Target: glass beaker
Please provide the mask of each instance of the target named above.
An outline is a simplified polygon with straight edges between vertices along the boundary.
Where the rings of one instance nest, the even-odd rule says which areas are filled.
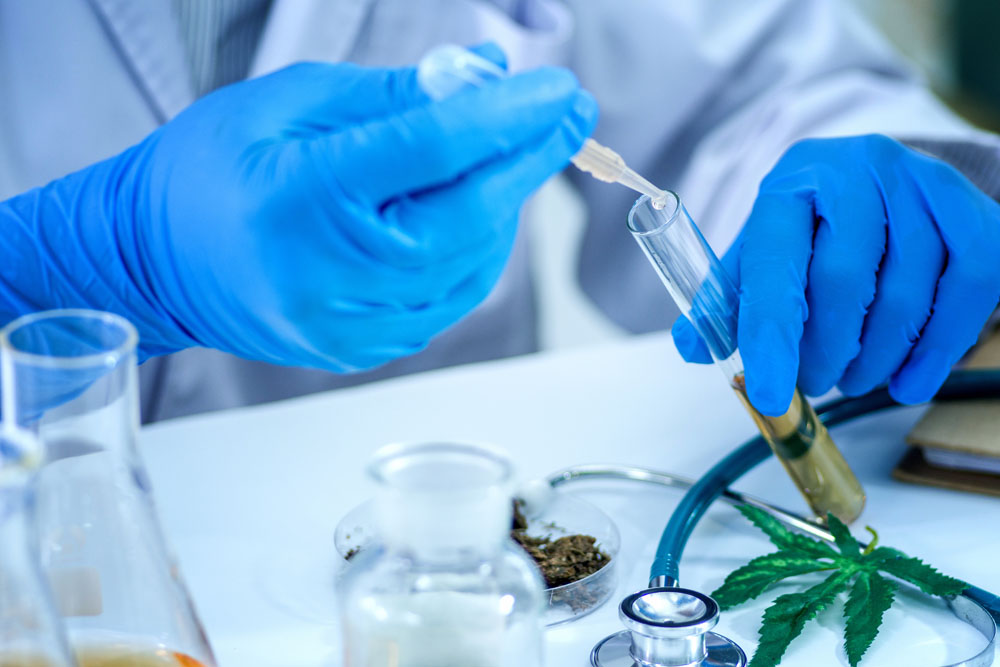
[[[669,192],[666,199],[654,201],[645,195],[637,200],[628,216],[628,227],[682,313],[687,316],[706,344],[716,364],[723,372],[763,436],[817,517],[825,521],[828,511],[847,524],[860,517],[865,501],[864,490],[810,404],[797,389],[785,414],[775,417],[763,415],[750,402],[746,393],[743,362],[737,347],[739,292],[675,193]]]
[[[0,435],[0,667],[76,667],[63,632],[62,623],[55,608],[39,565],[37,538],[35,532],[33,475],[40,461],[41,443],[28,433],[5,429]]]
[[[21,317],[0,330],[3,420],[36,433],[44,444],[45,459],[37,478],[37,521],[41,563],[80,666],[112,665],[209,667],[215,660],[173,560],[169,555],[156,516],[148,478],[135,447],[139,421],[136,356],[137,333],[131,324],[117,315],[86,310],[57,310]]]
[[[485,447],[451,443],[390,445],[378,452],[368,472],[379,485],[375,502],[380,545],[360,551],[338,581],[337,591],[344,642],[344,667],[541,667],[544,585],[532,561],[510,538],[512,515],[512,467],[504,455]]]

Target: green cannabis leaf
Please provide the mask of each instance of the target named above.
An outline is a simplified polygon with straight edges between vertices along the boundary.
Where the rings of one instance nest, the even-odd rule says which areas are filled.
[[[852,667],[856,667],[876,637],[885,611],[891,606],[898,584],[879,573],[887,574],[912,584],[928,594],[944,597],[956,596],[969,587],[966,583],[942,574],[932,567],[895,549],[878,546],[878,534],[869,527],[873,540],[865,549],[840,520],[828,514],[828,526],[835,539],[836,549],[821,541],[792,532],[764,510],[753,506],[742,506],[738,509],[775,544],[780,550],[754,559],[727,576],[722,586],[712,594],[722,610],[727,609],[757,597],[775,583],[792,576],[819,571],[833,571],[825,580],[804,591],[779,596],[765,612],[759,632],[760,641],[749,667],[774,667],[779,663],[788,646],[802,631],[806,623],[830,605],[841,592],[850,591],[844,608],[845,626],[845,651]]]
[[[813,618],[833,601],[838,593],[843,590],[852,575],[844,572],[836,572],[820,583],[801,593],[792,593],[779,596],[765,612],[760,634],[761,639],[750,666],[760,665],[777,665],[790,642],[800,634],[806,622]]]
[[[845,632],[845,650],[851,665],[857,665],[861,658],[876,636],[884,613],[892,604],[897,584],[881,576],[876,572],[865,571],[858,575],[844,608],[844,615],[846,619]]]

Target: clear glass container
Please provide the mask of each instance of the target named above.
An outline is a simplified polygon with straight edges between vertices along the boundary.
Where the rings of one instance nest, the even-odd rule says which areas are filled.
[[[46,582],[39,566],[37,537],[35,531],[33,475],[40,459],[41,443],[29,434],[7,431],[0,433],[0,667],[76,667],[64,635],[61,620],[55,608]]]
[[[392,445],[379,451],[368,471],[379,487],[375,499],[378,546],[360,551],[338,579],[337,592],[343,634],[345,667],[540,667],[542,663],[543,583],[528,555],[509,539],[512,516],[512,467],[505,456],[487,447],[452,443]]]
[[[594,536],[598,547],[608,556],[608,563],[599,570],[579,580],[559,586],[547,587],[544,592],[547,602],[544,623],[549,627],[575,620],[596,610],[610,598],[616,590],[619,576],[618,558],[620,547],[620,534],[615,524],[602,510],[576,496],[566,493],[556,493],[544,505],[543,509],[525,518],[528,524],[526,532],[529,536],[557,538],[574,534]],[[334,530],[334,542],[339,555],[351,562],[363,550],[380,543],[375,520],[374,501],[366,501],[345,515]]]
[[[829,511],[847,524],[860,517],[865,501],[864,490],[808,401],[796,390],[786,414],[774,417],[761,414],[750,402],[746,393],[743,364],[737,345],[739,292],[675,193],[667,193],[668,197],[654,201],[644,195],[637,200],[628,217],[629,228],[675,302],[704,340],[714,359],[775,454],[815,514],[823,520]]]
[[[37,475],[37,522],[41,563],[80,667],[104,665],[208,667],[216,664],[176,565],[167,549],[155,512],[149,481],[135,445],[139,422],[136,356],[137,333],[130,323],[117,315],[85,310],[59,310],[19,318],[0,330],[0,359],[4,419],[36,434],[44,444],[45,460]]]

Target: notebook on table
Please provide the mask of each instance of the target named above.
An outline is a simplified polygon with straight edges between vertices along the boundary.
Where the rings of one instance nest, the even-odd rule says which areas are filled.
[[[910,432],[906,439],[910,447],[892,474],[900,480],[1000,496],[1000,399],[953,402],[932,406]],[[975,348],[964,366],[968,368],[1000,368],[1000,329],[997,329]]]

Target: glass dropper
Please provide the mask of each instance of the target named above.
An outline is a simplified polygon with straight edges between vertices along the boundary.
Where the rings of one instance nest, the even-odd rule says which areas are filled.
[[[492,62],[464,48],[454,45],[443,45],[431,50],[420,61],[417,72],[418,84],[434,100],[444,99],[464,88],[481,86],[489,81],[506,78],[509,73]],[[621,184],[641,194],[649,196],[655,205],[665,202],[667,194],[627,166],[623,158],[616,152],[588,137],[581,150],[570,160],[577,168],[604,182]]]

